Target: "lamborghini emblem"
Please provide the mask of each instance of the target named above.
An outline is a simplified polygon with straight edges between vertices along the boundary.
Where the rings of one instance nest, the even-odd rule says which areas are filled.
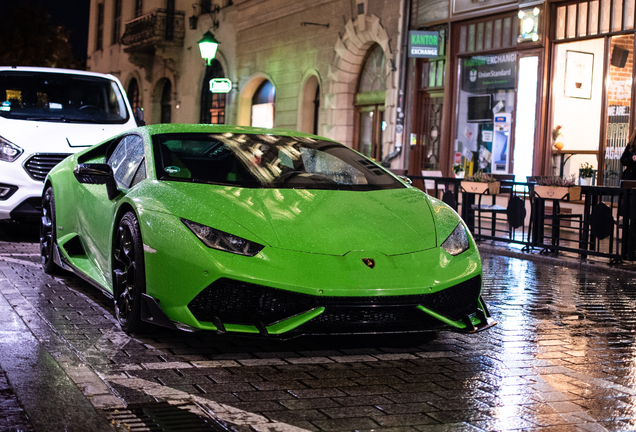
[[[365,265],[371,269],[372,269],[375,267],[375,263],[374,259],[370,258],[362,258],[362,260]]]

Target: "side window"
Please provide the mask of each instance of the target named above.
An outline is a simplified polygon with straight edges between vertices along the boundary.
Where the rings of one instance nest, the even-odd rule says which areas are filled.
[[[117,186],[123,188],[130,188],[140,165],[144,159],[144,152],[143,139],[137,135],[130,135],[123,138],[114,150],[107,163],[111,166]]]

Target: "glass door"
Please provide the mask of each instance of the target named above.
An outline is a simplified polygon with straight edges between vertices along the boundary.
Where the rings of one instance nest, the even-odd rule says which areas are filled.
[[[539,63],[539,55],[520,56],[519,63],[517,103],[515,117],[515,145],[513,155],[513,167],[512,171],[515,176],[515,180],[521,182],[526,181],[527,177],[533,175],[533,165],[534,153],[535,133],[537,110],[537,94]]]

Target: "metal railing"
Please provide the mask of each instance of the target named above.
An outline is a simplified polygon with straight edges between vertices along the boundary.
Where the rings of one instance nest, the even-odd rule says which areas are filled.
[[[523,245],[522,250],[539,250],[543,253],[567,252],[577,254],[582,258],[590,256],[608,258],[610,265],[625,260],[636,261],[636,214],[636,189],[616,187],[581,186],[581,200],[575,202],[566,200],[541,197],[534,190],[535,183],[502,180],[499,194],[495,195],[468,193],[461,186],[462,179],[441,177],[409,176],[415,186],[440,199],[456,210],[466,222],[476,241],[491,240]]]
[[[156,45],[167,42],[181,47],[185,34],[185,13],[182,11],[169,11],[165,9],[157,9],[155,10],[125,23],[125,32],[121,39],[121,43],[126,46],[128,50],[135,49],[153,49]]]

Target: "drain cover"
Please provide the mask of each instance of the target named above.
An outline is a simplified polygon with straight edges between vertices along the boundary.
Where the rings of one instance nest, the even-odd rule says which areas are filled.
[[[132,431],[161,431],[188,432],[207,431],[225,432],[229,430],[216,421],[206,416],[196,404],[192,403],[171,404],[166,401],[148,404],[129,405],[126,409],[117,409],[105,410],[106,417],[117,430]]]

